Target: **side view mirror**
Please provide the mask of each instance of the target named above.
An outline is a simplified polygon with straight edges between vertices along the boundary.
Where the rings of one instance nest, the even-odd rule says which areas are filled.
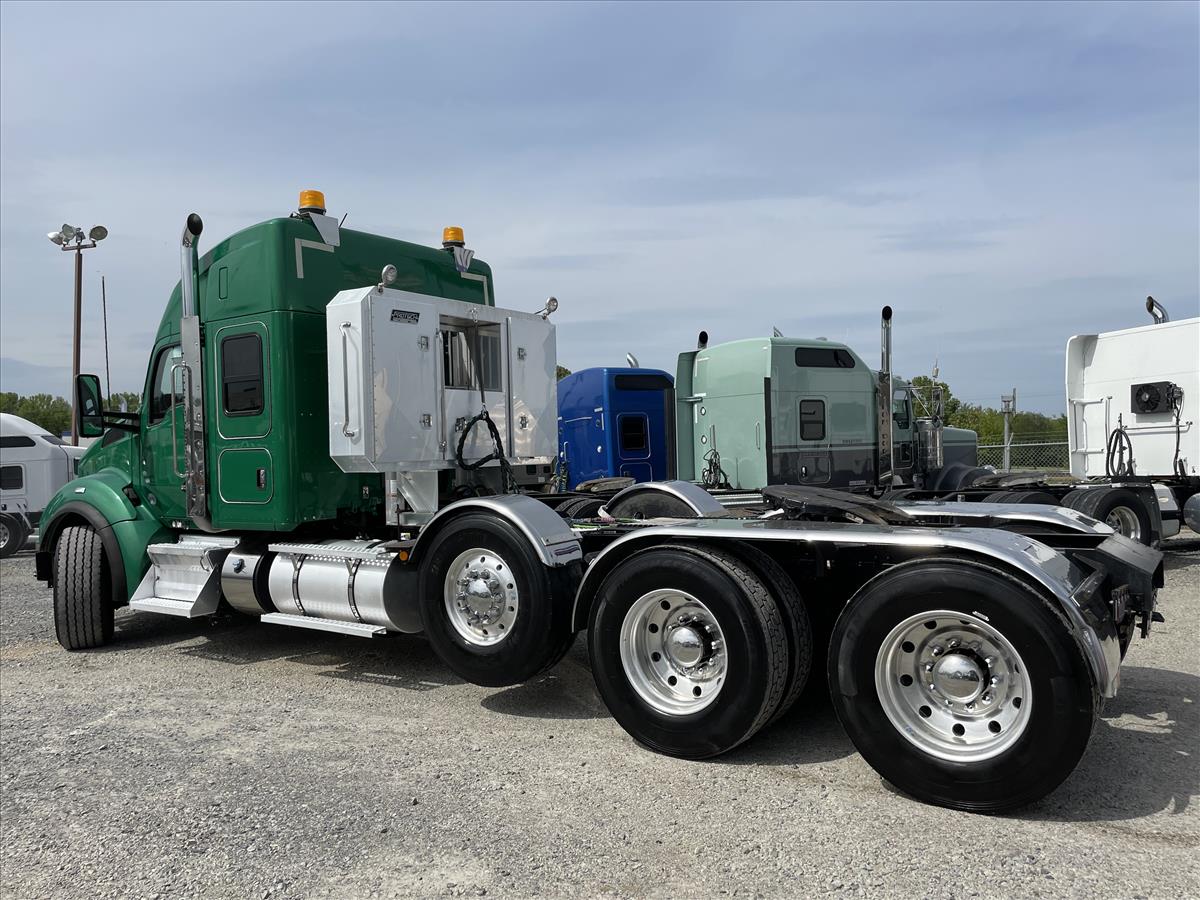
[[[87,374],[79,374],[76,381],[75,390],[76,412],[78,419],[79,436],[87,438],[99,437],[104,433],[102,396],[100,383],[97,375]]]

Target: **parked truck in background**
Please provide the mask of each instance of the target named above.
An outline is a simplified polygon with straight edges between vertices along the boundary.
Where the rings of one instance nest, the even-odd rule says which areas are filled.
[[[83,434],[101,436],[79,463],[80,477],[46,506],[36,558],[37,576],[52,585],[56,635],[69,651],[113,641],[115,609],[196,618],[227,610],[259,619],[263,643],[281,626],[366,637],[423,632],[444,664],[469,682],[495,686],[524,682],[556,663],[584,630],[598,692],[616,719],[642,745],[668,755],[701,759],[731,750],[785,714],[812,678],[827,681],[837,715],[866,760],[894,785],[925,802],[990,812],[1026,804],[1055,789],[1081,757],[1104,698],[1117,694],[1120,664],[1135,631],[1149,632],[1163,575],[1161,555],[1069,510],[1001,504],[892,504],[806,485],[765,487],[763,511],[732,511],[698,486],[679,480],[634,484],[586,515],[561,509],[574,495],[549,491],[557,446],[554,299],[535,314],[496,307],[492,271],[466,247],[461,229],[448,228],[438,249],[341,228],[318,192],[303,192],[297,212],[248,227],[198,256],[202,222],[191,214],[181,235],[182,280],[169,299],[149,355],[143,409],[132,416],[103,412],[96,376],[80,375],[75,389]]]
[[[629,478],[639,482],[668,480],[676,478],[673,378],[665,371],[632,366],[628,368],[589,368],[566,376],[558,382],[558,412],[560,483],[565,489],[574,490],[582,483],[598,479]]]
[[[775,336],[710,345],[702,332],[698,349],[678,354],[675,394],[679,477],[711,486],[753,491],[774,484],[808,485],[867,493],[913,484],[941,492],[952,491],[985,472],[977,468],[977,437],[973,431],[944,427],[938,419],[916,416],[910,384],[890,374],[892,310],[883,308],[880,371],[873,370],[849,346],[831,341]]]
[[[1041,473],[1004,473],[978,465],[977,437],[973,431],[944,426],[938,393],[924,415],[910,384],[891,375],[891,308],[883,309],[880,369],[872,370],[850,346],[830,341],[773,336],[710,344],[702,331],[698,349],[679,354],[674,386],[676,469],[680,478],[720,491],[725,503],[745,503],[770,484],[810,485],[870,495],[889,501],[946,501],[1062,505],[1102,520],[1124,535],[1149,545],[1178,533],[1183,518],[1200,525],[1199,435],[1195,427],[1200,351],[1200,319],[1168,323],[1161,307],[1152,302],[1157,324],[1107,334],[1074,336],[1067,347],[1067,393],[1071,470],[1060,477]],[[597,423],[614,416],[598,396],[593,416]],[[590,477],[635,473],[593,466]]]
[[[30,536],[36,532],[44,509],[56,492],[74,477],[77,463],[84,453],[86,448],[72,446],[34,423],[12,414],[0,414],[0,558],[9,557],[24,548]]]
[[[1157,494],[1165,537],[1178,532],[1181,519],[1200,533],[1200,369],[1200,316],[1172,322],[1163,306],[1149,296],[1145,303],[1154,323],[1111,332],[1074,335],[1066,345],[1066,388],[1070,474],[1084,483],[1104,485],[1114,481],[1152,484]],[[1130,518],[1137,511],[1114,507],[1112,525],[1123,526],[1118,517]],[[1133,522],[1120,529],[1127,534]]]

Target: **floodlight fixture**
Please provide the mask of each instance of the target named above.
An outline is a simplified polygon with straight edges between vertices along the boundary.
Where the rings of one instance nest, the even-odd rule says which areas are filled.
[[[106,227],[102,225],[96,225],[89,230],[88,235],[89,239],[95,242],[103,241],[108,235],[108,231]]]

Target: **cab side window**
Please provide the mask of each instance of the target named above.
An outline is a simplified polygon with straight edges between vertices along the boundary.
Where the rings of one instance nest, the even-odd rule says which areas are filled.
[[[161,421],[174,403],[182,403],[184,377],[182,369],[172,368],[182,362],[182,351],[180,346],[171,346],[160,351],[156,364],[152,384],[152,395],[150,399],[150,424]]]
[[[225,413],[229,415],[255,415],[263,412],[263,358],[261,337],[253,332],[226,337],[221,342],[221,370],[223,405]]]
[[[910,408],[908,394],[907,390],[895,390],[893,394],[893,402],[892,409],[893,419],[897,426],[902,429],[906,429],[910,427],[911,421]]]

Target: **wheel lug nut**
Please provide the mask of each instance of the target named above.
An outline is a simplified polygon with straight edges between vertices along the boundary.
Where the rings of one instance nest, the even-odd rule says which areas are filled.
[[[992,678],[991,676],[990,681],[989,680],[990,685],[994,686],[998,684],[998,678],[994,676]]]
[[[974,710],[975,708],[975,703],[973,702],[968,702],[965,707],[969,710]]]
[[[943,654],[943,649],[939,646],[933,647],[931,652],[934,657],[938,657]]]
[[[952,649],[957,648],[960,644],[959,639],[951,639],[949,642],[949,647]]]
[[[985,693],[982,698],[982,702],[986,704],[992,702],[993,696],[989,693]]]
[[[927,672],[932,672],[932,671],[934,667],[932,663],[926,663],[923,669]]]

